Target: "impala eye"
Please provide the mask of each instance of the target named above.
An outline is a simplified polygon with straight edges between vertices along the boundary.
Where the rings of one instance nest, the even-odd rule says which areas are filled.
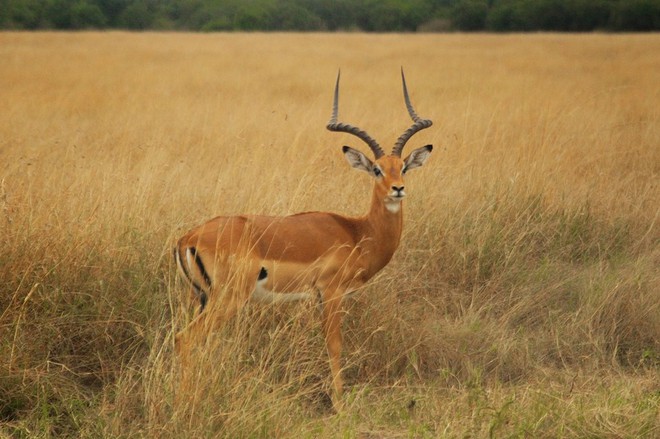
[[[381,170],[379,168],[375,167],[373,169],[374,176],[379,177],[383,175]]]

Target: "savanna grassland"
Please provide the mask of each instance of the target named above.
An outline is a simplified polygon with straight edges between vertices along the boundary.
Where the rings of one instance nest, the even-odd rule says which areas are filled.
[[[383,437],[657,437],[660,431],[660,35],[458,35],[83,33],[0,33],[0,437]],[[372,184],[368,176],[351,170],[340,153],[343,144],[364,148],[353,136],[327,132],[336,69],[342,68],[340,118],[367,130],[387,149],[410,124],[402,99],[399,70],[403,64],[417,113],[434,121],[434,126],[413,137],[407,149],[431,143],[436,147],[426,166],[407,175],[404,236],[394,259],[364,290],[346,303],[344,369],[347,386],[344,411],[334,415],[327,407],[328,367],[316,304],[249,305],[216,337],[218,346],[199,358],[194,381],[181,395],[178,362],[173,353],[173,334],[188,321],[187,291],[177,278],[170,252],[175,238],[197,223],[219,214],[256,213],[283,215],[305,210],[329,210],[358,216],[367,210]]]

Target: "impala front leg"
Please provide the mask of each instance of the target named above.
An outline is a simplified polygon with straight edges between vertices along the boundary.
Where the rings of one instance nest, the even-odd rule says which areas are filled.
[[[323,296],[322,308],[322,314],[323,328],[326,346],[328,353],[332,379],[332,383],[334,394],[332,399],[335,410],[339,411],[342,405],[343,381],[341,375],[341,362],[342,340],[341,328],[342,318],[342,311],[341,307],[342,299],[342,294],[337,290],[330,292],[327,291]]]

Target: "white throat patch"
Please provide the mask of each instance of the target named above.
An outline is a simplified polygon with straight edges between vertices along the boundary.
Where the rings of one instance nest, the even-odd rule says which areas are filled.
[[[396,201],[386,200],[385,202],[385,206],[387,210],[391,213],[397,213],[400,211],[401,205],[401,201]]]

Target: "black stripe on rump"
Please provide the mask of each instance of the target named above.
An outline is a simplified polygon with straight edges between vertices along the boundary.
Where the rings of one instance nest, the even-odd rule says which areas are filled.
[[[210,289],[212,285],[211,280],[197,251],[195,247],[190,247],[189,249],[200,272],[206,284]]]
[[[200,314],[204,309],[207,302],[207,296],[206,292],[202,290],[201,286],[196,283],[193,279],[188,271],[187,266],[183,261],[181,257],[180,250],[179,246],[176,246],[173,251],[177,264],[180,270],[186,279],[192,287],[197,297],[199,297],[201,305],[200,308]]]

